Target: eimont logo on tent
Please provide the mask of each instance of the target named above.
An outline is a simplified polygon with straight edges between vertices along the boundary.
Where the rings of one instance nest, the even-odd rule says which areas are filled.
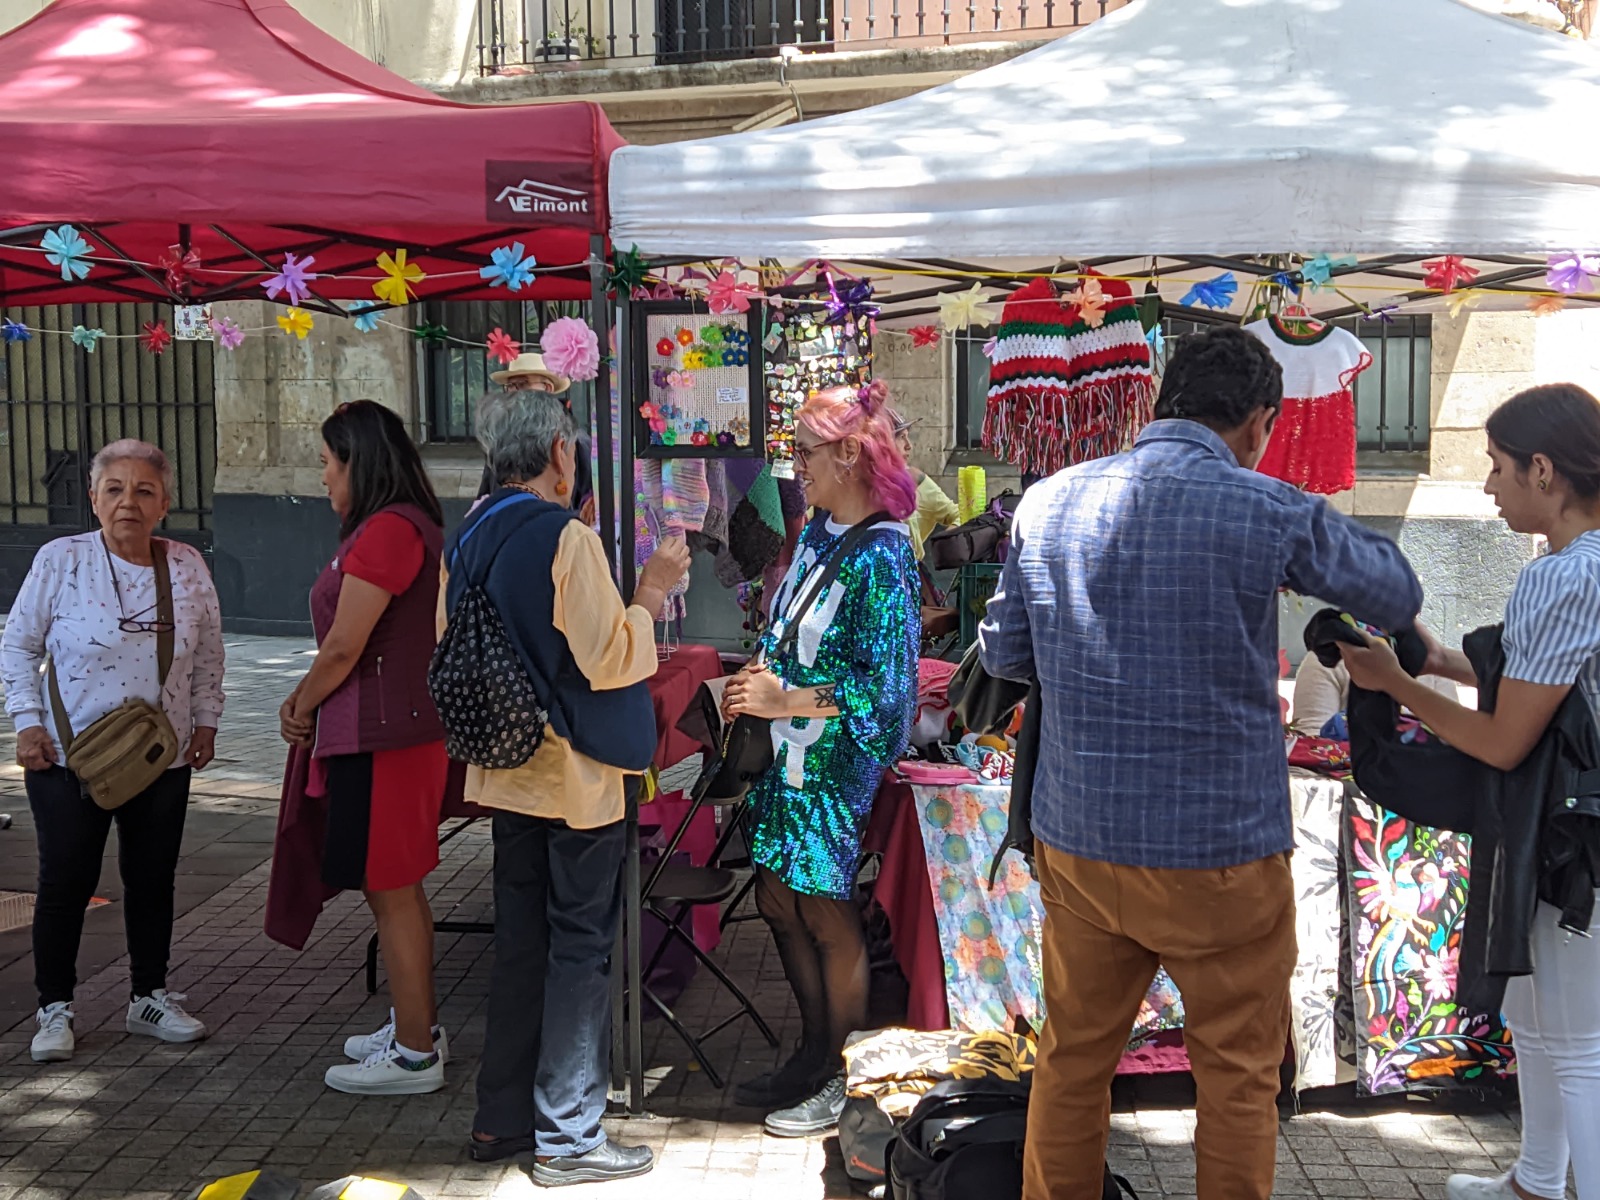
[[[486,196],[489,219],[497,224],[562,225],[591,228],[597,219],[594,182],[588,164],[491,161],[486,164]]]

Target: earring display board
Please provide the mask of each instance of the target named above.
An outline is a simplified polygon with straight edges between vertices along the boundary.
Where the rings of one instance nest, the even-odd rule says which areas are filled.
[[[635,426],[637,454],[642,458],[704,457],[759,458],[764,452],[765,435],[759,305],[744,314],[712,315],[690,301],[648,301],[632,301],[634,396],[641,397]]]
[[[848,316],[841,322],[831,322],[819,302],[772,310],[764,336],[767,421],[766,452],[775,478],[794,479],[794,437],[797,411],[813,393],[835,386],[860,387],[871,379],[871,336],[869,322]]]

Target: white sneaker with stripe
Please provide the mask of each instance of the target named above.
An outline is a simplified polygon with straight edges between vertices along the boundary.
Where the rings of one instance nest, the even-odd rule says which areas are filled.
[[[186,1012],[181,1003],[187,996],[159,988],[149,996],[137,997],[130,1003],[126,1019],[126,1028],[129,1033],[150,1036],[169,1043],[189,1043],[204,1039],[209,1034],[206,1026],[198,1019]]]
[[[388,1024],[368,1035],[351,1035],[345,1041],[343,1049],[347,1058],[358,1063],[383,1050],[395,1039],[396,1030],[394,1009],[390,1008]],[[433,1048],[440,1056],[441,1060],[447,1063],[449,1058],[449,1045],[447,1031],[441,1026],[434,1026]]]

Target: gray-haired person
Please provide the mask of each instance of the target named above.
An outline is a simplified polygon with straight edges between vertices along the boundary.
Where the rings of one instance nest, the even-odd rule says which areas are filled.
[[[644,1174],[654,1165],[650,1149],[610,1144],[601,1125],[608,1080],[611,960],[621,905],[626,780],[651,765],[657,739],[646,681],[657,669],[652,620],[688,567],[689,554],[681,539],[667,540],[641,571],[632,604],[626,606],[615,585],[598,535],[573,512],[576,434],[570,416],[554,394],[523,391],[486,397],[478,408],[478,432],[495,484],[445,549],[446,605],[453,611],[471,581],[483,585],[532,679],[548,718],[544,742],[525,765],[512,770],[469,769],[465,798],[493,809],[495,953],[471,1147],[474,1158],[487,1162],[533,1150],[535,1181],[546,1186],[616,1180]]]
[[[36,833],[40,863],[32,936],[39,1007],[31,1054],[35,1061],[62,1061],[72,1057],[75,966],[87,908],[98,884],[109,829],[116,823],[132,991],[126,1030],[175,1043],[205,1038],[207,1030],[165,986],[173,921],[174,885],[192,773],[211,763],[223,702],[224,653],[218,597],[201,554],[185,544],[153,537],[171,505],[172,469],[160,448],[130,439],[109,444],[92,461],[90,499],[100,530],[53,541],[39,550],[0,635],[0,667]],[[97,807],[64,764],[66,735],[57,722],[41,671],[47,656],[53,665],[68,726],[79,733],[132,698],[161,706],[185,750],[159,781],[113,812]],[[164,552],[173,593],[171,626],[158,616],[156,552]],[[170,630],[174,649],[164,688],[159,681],[157,639]]]

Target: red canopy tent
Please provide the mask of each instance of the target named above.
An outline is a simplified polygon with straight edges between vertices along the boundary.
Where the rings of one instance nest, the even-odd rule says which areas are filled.
[[[336,311],[333,300],[373,299],[377,255],[402,249],[429,277],[414,286],[419,298],[507,298],[478,276],[494,248],[520,241],[540,273],[515,295],[529,299],[591,299],[608,219],[606,162],[622,141],[594,103],[475,107],[442,99],[376,65],[313,26],[284,0],[59,0],[0,40],[0,303],[21,305],[125,301],[196,303],[264,296],[259,284],[278,270],[285,251],[316,258],[309,308]],[[68,280],[38,249],[44,234],[70,223],[94,246],[88,278]],[[159,264],[174,245],[197,253],[201,265],[174,288]]]

